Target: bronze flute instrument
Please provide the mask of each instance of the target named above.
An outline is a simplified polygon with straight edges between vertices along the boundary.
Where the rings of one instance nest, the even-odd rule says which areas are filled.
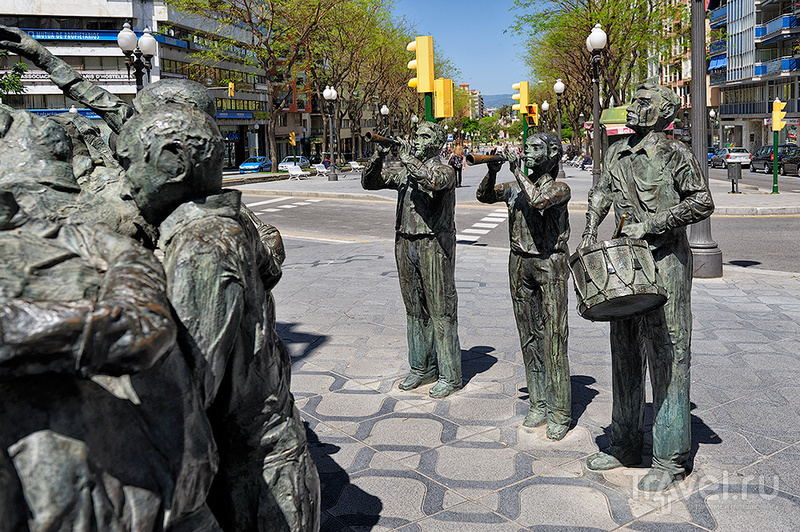
[[[366,143],[375,142],[383,146],[388,147],[399,145],[400,143],[398,139],[393,137],[385,137],[381,135],[370,132],[368,132],[362,136]]]
[[[505,154],[484,155],[478,154],[473,154],[471,153],[466,156],[466,161],[469,166],[480,164],[484,164],[492,162],[504,162],[508,160]]]

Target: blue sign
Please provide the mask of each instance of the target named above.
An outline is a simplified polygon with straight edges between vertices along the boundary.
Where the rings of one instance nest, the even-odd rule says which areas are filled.
[[[116,41],[118,32],[107,30],[52,30],[30,29],[23,30],[36,40],[56,40],[79,41]]]
[[[30,113],[40,116],[54,116],[59,114],[68,113],[70,109],[28,109]],[[77,109],[78,113],[89,119],[100,119],[102,118],[90,109]]]
[[[253,119],[253,111],[217,111],[216,118],[230,118]]]
[[[453,140],[453,134],[448,134],[447,137],[447,142],[452,142]]]
[[[167,36],[158,34],[153,34],[156,41],[164,43],[173,46],[184,48],[188,48],[188,44],[186,41]]]

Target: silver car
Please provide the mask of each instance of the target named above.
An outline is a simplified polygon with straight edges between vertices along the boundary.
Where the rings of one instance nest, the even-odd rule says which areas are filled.
[[[727,168],[728,164],[733,163],[740,163],[742,167],[747,168],[750,166],[751,155],[747,149],[742,147],[728,147],[720,150],[711,157],[710,164],[712,167]]]

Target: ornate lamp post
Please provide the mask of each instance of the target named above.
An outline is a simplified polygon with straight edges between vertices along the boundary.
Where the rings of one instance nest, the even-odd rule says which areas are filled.
[[[380,109],[380,113],[383,117],[383,123],[384,127],[388,128],[388,116],[390,111],[387,105],[385,104],[384,103]]]
[[[565,85],[559,77],[553,87],[553,89],[557,98],[557,123],[559,144],[560,142],[563,146],[561,119],[561,96],[565,90]],[[557,176],[558,181],[565,178],[565,174],[563,168],[563,162],[559,159],[559,168]]]
[[[334,136],[335,104],[338,94],[332,86],[326,86],[326,88],[323,92],[323,98],[327,101],[329,108],[330,134],[331,172],[328,177],[328,181],[338,181],[338,177],[336,173],[336,157],[334,148],[336,141]]]
[[[589,35],[586,40],[587,49],[592,54],[592,73],[593,95],[593,138],[592,157],[593,161],[592,178],[592,182],[593,186],[599,182],[601,170],[600,171],[601,153],[601,141],[599,132],[600,126],[599,65],[601,58],[601,52],[605,48],[607,41],[607,35],[601,28],[600,24],[596,24]]]
[[[125,22],[122,29],[117,36],[118,45],[125,55],[125,64],[130,78],[131,68],[133,66],[137,92],[142,91],[144,80],[144,73],[147,72],[148,82],[150,79],[150,71],[152,67],[150,60],[155,55],[157,48],[157,40],[152,36],[149,28],[145,28],[141,37],[137,39],[136,34],[132,31],[129,23]]]
[[[550,107],[550,105],[545,99],[540,107],[543,113],[542,118],[541,116],[542,127],[538,128],[541,133],[542,131],[547,132],[547,122],[546,117]]]

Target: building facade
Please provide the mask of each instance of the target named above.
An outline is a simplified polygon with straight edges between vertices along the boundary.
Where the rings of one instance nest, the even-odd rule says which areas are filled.
[[[185,16],[162,1],[110,0],[83,0],[79,2],[66,2],[59,0],[30,0],[4,3],[0,9],[0,22],[23,29],[88,79],[128,102],[135,96],[136,86],[125,66],[125,58],[116,41],[117,35],[127,21],[139,37],[145,28],[150,29],[158,44],[147,83],[170,77],[190,78],[207,86],[217,98],[217,121],[226,143],[226,166],[235,167],[250,155],[269,155],[266,139],[267,96],[264,71],[246,64],[247,53],[244,49],[228,48],[225,60],[212,67],[201,65],[193,55],[202,52],[214,39],[213,30],[202,20]],[[288,95],[275,131],[278,144],[278,159],[292,153],[294,148],[289,144],[289,133],[294,132],[298,141],[297,153],[311,155],[314,145],[311,102],[305,72],[285,76],[277,97]],[[63,95],[60,89],[50,82],[48,75],[29,63],[29,69],[23,80],[25,94],[5,97],[6,104],[40,114],[58,114],[75,105],[82,114],[99,121],[99,117]],[[236,79],[234,94],[230,97],[226,80]],[[233,36],[246,42],[246,34]],[[17,62],[19,58],[12,56],[6,62]],[[9,64],[0,64],[0,71],[7,69]]]

